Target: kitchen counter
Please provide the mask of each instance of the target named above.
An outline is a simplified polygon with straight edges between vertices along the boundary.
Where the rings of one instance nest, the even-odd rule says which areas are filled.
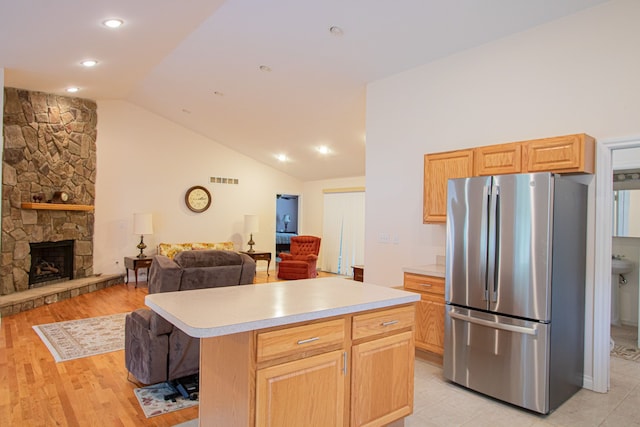
[[[200,362],[199,425],[232,427],[282,424],[282,416],[296,420],[293,425],[302,425],[311,418],[316,425],[355,425],[357,420],[370,420],[373,425],[382,425],[401,420],[413,411],[414,305],[420,298],[419,294],[338,278],[318,278],[312,279],[154,294],[145,296],[146,305],[191,336],[200,338]],[[393,403],[384,397],[389,389],[399,390]],[[359,399],[345,399],[352,392]],[[296,400],[295,409],[291,409],[291,400]]]
[[[435,277],[439,277],[444,278],[445,276],[445,266],[442,264],[432,264],[428,265],[409,266],[403,268],[403,272],[423,275]]]
[[[190,336],[201,338],[225,335],[335,316],[374,309],[415,302],[420,299],[413,293],[385,287],[354,282],[340,278],[318,278],[256,285],[248,285],[152,294],[145,297],[146,305]]]

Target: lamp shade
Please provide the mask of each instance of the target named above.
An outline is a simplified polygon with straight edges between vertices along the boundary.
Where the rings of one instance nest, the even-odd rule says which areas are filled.
[[[245,215],[244,218],[244,229],[245,233],[254,233],[259,231],[259,219],[258,215]]]
[[[285,214],[283,217],[283,223],[287,224],[291,222],[291,218],[290,214]]]
[[[133,232],[138,235],[153,234],[152,215],[151,213],[134,213],[134,217]]]

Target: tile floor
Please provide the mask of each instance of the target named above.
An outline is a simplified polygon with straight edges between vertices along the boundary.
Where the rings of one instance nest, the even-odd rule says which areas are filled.
[[[405,419],[405,427],[458,426],[485,426],[498,427],[533,426],[537,427],[552,426],[640,426],[640,363],[611,357],[611,391],[605,394],[597,393],[584,389],[580,391],[551,414],[546,416],[539,415],[513,407],[447,382],[442,378],[442,368],[417,358],[415,366],[414,413]]]
[[[405,427],[463,426],[468,427],[528,427],[587,426],[620,427],[640,426],[640,363],[611,357],[611,390],[605,394],[582,389],[552,413],[546,416],[535,414],[497,401],[447,382],[442,378],[442,368],[416,357],[415,370],[414,399],[414,413],[405,419]],[[194,427],[198,426],[197,419],[179,425],[179,427]]]

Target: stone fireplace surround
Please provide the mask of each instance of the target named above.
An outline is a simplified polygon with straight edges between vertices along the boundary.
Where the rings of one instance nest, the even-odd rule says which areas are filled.
[[[97,108],[95,101],[4,87],[4,108],[3,120],[4,142],[2,178],[2,227],[0,300],[5,296],[16,302],[16,294],[29,293],[29,274],[31,267],[30,243],[74,241],[73,277],[79,280],[93,289],[69,292],[75,285],[62,286],[70,296],[105,287],[93,281],[93,247],[94,211],[24,209],[22,204],[34,202],[33,196],[43,196],[43,203],[51,199],[55,191],[67,191],[71,196],[69,203],[93,206],[95,201],[96,162]],[[49,295],[42,303],[54,302],[58,297]],[[119,282],[112,276],[97,282]],[[10,310],[0,310],[5,314],[18,311],[15,307]],[[33,302],[26,304],[26,308],[34,306]]]

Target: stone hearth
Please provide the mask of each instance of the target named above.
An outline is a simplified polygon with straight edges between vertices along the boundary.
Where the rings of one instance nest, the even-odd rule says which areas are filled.
[[[95,205],[97,109],[96,103],[89,100],[10,88],[4,88],[4,141],[2,183],[2,252],[0,296],[26,291],[29,286],[29,273],[31,266],[30,243],[69,240],[75,240],[73,271],[73,277],[78,279],[93,276],[93,249],[94,215],[92,211],[22,209],[22,204],[41,200],[45,203],[53,198],[55,192],[64,191],[70,194],[69,203],[91,206]]]
[[[80,295],[102,289],[111,286],[123,283],[124,278],[123,274],[96,276],[73,280],[57,283],[42,287],[29,289],[22,292],[18,292],[8,295],[0,296],[0,317],[4,317],[45,305],[57,302]]]

